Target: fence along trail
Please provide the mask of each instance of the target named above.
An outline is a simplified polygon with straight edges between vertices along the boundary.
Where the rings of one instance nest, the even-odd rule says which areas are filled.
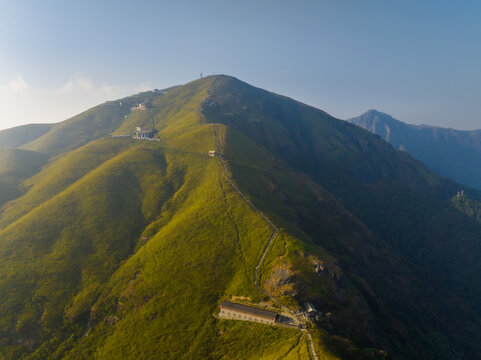
[[[252,209],[256,212],[270,225],[273,230],[273,232],[266,244],[259,260],[255,268],[254,275],[254,283],[257,289],[271,300],[279,305],[295,319],[296,319],[298,323],[302,323],[298,316],[291,310],[284,305],[261,288],[258,282],[258,271],[272,242],[272,241],[279,231],[278,227],[261,211],[246,197],[232,180],[228,172],[222,153],[217,131],[215,124],[213,124],[213,130],[219,157],[227,180],[234,190],[240,195],[243,200],[247,202]],[[313,342],[312,337],[308,330],[304,328],[300,330],[306,332],[310,348],[313,356],[315,360],[319,360],[316,353]]]

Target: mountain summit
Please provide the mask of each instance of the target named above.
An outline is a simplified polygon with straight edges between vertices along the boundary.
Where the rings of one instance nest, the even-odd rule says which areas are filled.
[[[430,168],[442,175],[469,186],[481,189],[481,130],[465,131],[422,125],[412,125],[401,122],[384,113],[372,110],[347,121],[380,136],[385,140],[389,142],[397,149],[403,150],[408,152],[420,160]]]
[[[0,172],[0,179],[16,191],[3,199],[0,222],[0,357],[7,359],[324,359],[479,359],[481,346],[477,340],[481,329],[481,253],[480,192],[468,188],[458,197],[461,185],[437,175],[407,153],[396,150],[379,137],[317,109],[226,76],[210,76],[170,89],[148,92],[100,105],[41,132],[14,148],[0,152],[0,162],[22,157],[38,161],[9,161],[9,171]],[[220,315],[220,304],[224,312],[241,309],[244,315],[230,320]],[[247,321],[256,316],[269,317],[267,323]]]

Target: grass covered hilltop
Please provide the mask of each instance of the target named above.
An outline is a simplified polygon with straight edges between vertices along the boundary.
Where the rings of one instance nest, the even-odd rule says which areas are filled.
[[[296,101],[253,87],[229,76],[210,76],[178,87],[141,94],[97,106],[73,118],[51,126],[25,127],[26,140],[22,142],[22,127],[14,129],[15,139],[5,144],[5,131],[0,134],[0,158],[0,359],[479,359],[481,322],[481,225],[478,214],[481,192],[467,189],[463,199],[453,197],[462,186],[439,176],[405,153],[397,151],[377,136]],[[297,312],[310,302],[319,312],[305,323],[307,330],[217,318],[219,303],[224,300],[248,303],[282,312]],[[157,142],[114,136],[135,133],[137,127],[152,128]],[[222,156],[208,157],[210,149],[222,152]],[[145,104],[145,110],[130,110],[139,104]]]

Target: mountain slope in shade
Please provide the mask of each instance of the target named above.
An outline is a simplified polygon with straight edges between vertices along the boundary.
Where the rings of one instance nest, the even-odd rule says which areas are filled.
[[[380,262],[366,259],[360,264],[360,254],[368,254],[368,250],[353,253],[343,263],[346,267],[361,269],[365,274],[372,272],[370,278],[380,280],[373,294],[363,290],[363,295],[379,310],[377,328],[383,328],[387,343],[397,336],[393,330],[398,321],[407,325],[403,331],[410,339],[411,346],[436,342],[445,336],[435,330],[458,323],[457,315],[450,320],[439,315],[440,311],[447,314],[467,300],[471,310],[461,316],[470,323],[478,323],[481,292],[479,285],[481,279],[475,274],[481,271],[478,260],[481,252],[479,224],[455,210],[451,200],[461,186],[431,172],[405,152],[398,152],[378,137],[311,107],[228,78],[218,78],[212,87],[211,96],[204,104],[203,114],[211,121],[223,123],[242,132],[295,169],[309,175],[317,183],[342,200],[344,207],[356,216],[390,248],[401,255],[420,277],[414,276],[412,286],[397,286],[388,292],[388,280],[379,275]],[[345,251],[338,247],[342,242],[329,243],[318,216],[313,210],[300,212],[298,221],[312,238],[316,239],[338,256]],[[407,318],[412,316],[422,321],[426,337],[418,335],[417,325]],[[462,326],[444,335],[457,337],[457,341],[462,341],[465,328]],[[251,173],[246,169],[237,172],[232,168],[239,182]],[[425,304],[438,304],[445,309],[420,306],[418,299],[423,299]],[[430,358],[428,354],[410,353],[411,358]],[[264,182],[276,184],[275,178],[266,174]],[[240,183],[246,187],[253,187],[257,182],[252,180]],[[470,190],[469,195],[479,201],[480,192]],[[422,283],[426,284],[416,296],[412,290]],[[390,311],[398,309],[390,315],[381,310],[387,303]],[[439,348],[438,359],[451,352]],[[444,305],[436,300],[441,293],[445,294]],[[410,276],[392,275],[396,278],[406,281]],[[266,196],[261,192],[256,192],[257,196]],[[407,292],[401,296],[402,288]],[[450,342],[444,337],[443,343]],[[398,346],[391,343],[390,348]]]
[[[39,171],[47,159],[44,155],[36,152],[12,148],[0,148],[0,207],[6,202],[15,198],[21,194],[24,190],[23,186],[20,185],[23,181]]]
[[[347,121],[378,135],[385,140],[391,143],[394,148],[406,151],[420,160],[428,167],[440,174],[471,187],[481,189],[481,130],[465,131],[430,126],[406,124],[393,118],[387,114],[373,110],[371,110]]]
[[[43,135],[51,129],[55,124],[28,124],[4,130],[0,130],[0,148],[5,147],[17,147],[27,143]]]
[[[126,98],[109,104],[115,111],[92,109],[56,128],[72,140],[66,144],[51,131],[26,146],[50,158],[47,164],[19,181],[25,191],[0,209],[0,357],[8,359],[156,359],[312,359],[306,335],[298,330],[215,318],[221,300],[248,301],[280,308],[254,286],[255,269],[273,230],[263,217],[252,208],[229,182],[219,157],[209,158],[208,150],[221,150],[232,182],[280,228],[258,270],[260,287],[295,312],[310,302],[323,314],[308,324],[320,359],[386,359],[427,359],[479,359],[481,350],[478,338],[481,328],[481,253],[480,192],[468,188],[464,199],[453,198],[461,186],[430,171],[406,152],[398,152],[377,136],[297,101],[262,90],[227,76],[212,76],[160,93],[141,93],[133,102],[148,102],[147,110],[118,112]],[[108,133],[125,134],[154,123],[159,143],[100,137]],[[94,133],[86,132],[94,123],[97,127]]]

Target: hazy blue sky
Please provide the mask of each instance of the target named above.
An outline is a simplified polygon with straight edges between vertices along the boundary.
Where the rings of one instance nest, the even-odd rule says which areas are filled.
[[[473,1],[336,0],[328,1],[227,1],[48,1],[0,0],[0,128],[31,122],[60,121],[98,103],[150,88],[162,88],[187,82],[205,74],[220,73],[229,74],[254,85],[292,97],[322,109],[339,118],[348,118],[372,108],[386,112],[407,123],[422,123],[466,129],[481,128],[481,1]]]

